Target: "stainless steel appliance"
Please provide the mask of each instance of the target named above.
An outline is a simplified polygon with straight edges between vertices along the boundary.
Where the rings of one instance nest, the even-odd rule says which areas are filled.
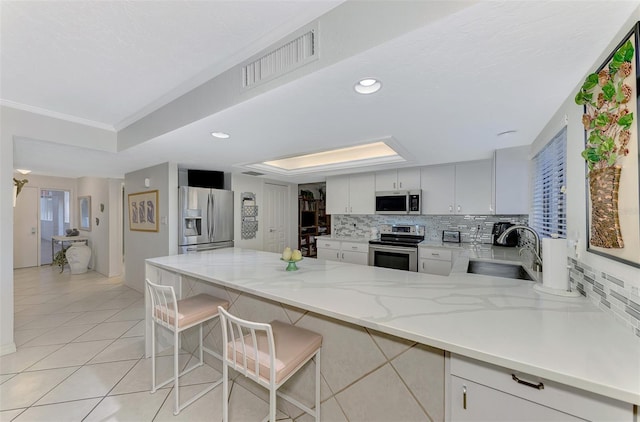
[[[373,266],[418,272],[418,244],[424,240],[424,226],[414,225],[382,225],[380,228],[380,240],[369,240],[369,265]]]
[[[375,214],[412,214],[417,215],[421,214],[422,196],[422,190],[411,190],[409,191],[377,191],[375,201]]]
[[[179,190],[179,254],[188,253],[233,246],[234,223],[233,206],[233,192],[226,190],[181,186]]]

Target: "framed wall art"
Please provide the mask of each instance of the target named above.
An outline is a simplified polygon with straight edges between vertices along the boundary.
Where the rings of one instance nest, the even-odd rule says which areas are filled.
[[[588,76],[575,98],[576,103],[584,106],[583,122],[585,130],[585,148],[581,155],[586,160],[587,184],[587,251],[640,268],[640,157],[638,147],[638,114],[639,102],[637,81],[639,60],[637,51],[640,39],[640,21],[620,42],[597,71]]]
[[[128,201],[129,223],[130,230],[135,231],[139,231],[158,232],[159,229],[157,211],[158,197],[158,190],[150,191],[128,194]]]

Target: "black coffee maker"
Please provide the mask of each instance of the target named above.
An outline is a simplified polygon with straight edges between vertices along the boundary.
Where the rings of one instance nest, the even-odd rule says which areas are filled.
[[[497,239],[498,239],[500,235],[510,227],[514,226],[514,224],[506,222],[497,222],[499,223],[494,223],[492,232],[493,238],[493,244],[499,246],[504,246],[513,247],[518,245],[519,240],[519,236],[516,229],[508,234],[504,242],[505,243],[498,243]]]

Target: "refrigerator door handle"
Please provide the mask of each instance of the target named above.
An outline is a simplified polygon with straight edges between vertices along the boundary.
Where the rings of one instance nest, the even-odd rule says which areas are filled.
[[[214,238],[215,240],[215,219],[216,215],[215,208],[215,196],[212,192],[211,195],[211,215],[210,219],[211,223],[211,229],[210,238],[212,242]]]
[[[207,208],[206,212],[207,218],[207,228],[206,226],[208,241],[212,240],[211,239],[211,195],[210,192],[207,196]]]

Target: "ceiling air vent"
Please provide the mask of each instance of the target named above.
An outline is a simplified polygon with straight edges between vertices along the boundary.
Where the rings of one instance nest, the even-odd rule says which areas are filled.
[[[257,58],[252,59],[242,67],[242,80],[243,88],[248,89],[273,79],[302,66],[316,59],[318,55],[317,48],[317,28],[309,30],[265,54]]]
[[[261,176],[265,174],[263,173],[252,171],[245,171],[247,172],[242,172],[242,174],[253,176]]]

